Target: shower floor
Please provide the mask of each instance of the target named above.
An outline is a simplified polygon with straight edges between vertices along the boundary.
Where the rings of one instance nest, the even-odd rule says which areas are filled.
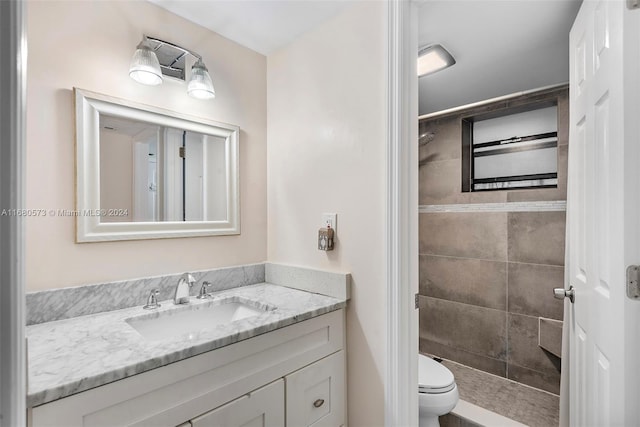
[[[460,399],[478,406],[531,427],[557,427],[559,423],[559,396],[551,393],[528,386],[517,382],[456,363],[445,359],[442,363],[452,371],[459,389]],[[475,423],[470,423],[464,425],[482,425]]]

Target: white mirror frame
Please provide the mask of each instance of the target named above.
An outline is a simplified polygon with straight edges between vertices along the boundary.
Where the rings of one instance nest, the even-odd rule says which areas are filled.
[[[88,242],[189,237],[240,234],[239,179],[239,127],[136,103],[80,89],[74,87],[76,127],[76,217],[77,221],[76,242]],[[99,117],[100,113],[136,120],[158,125],[186,130],[225,138],[226,149],[227,183],[227,219],[219,221],[195,221],[181,222],[177,221],[151,222],[100,222],[100,216],[94,214],[100,211],[100,136]]]

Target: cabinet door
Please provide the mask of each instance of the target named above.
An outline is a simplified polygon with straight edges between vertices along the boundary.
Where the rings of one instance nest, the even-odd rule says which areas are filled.
[[[284,412],[284,383],[282,379],[268,385],[191,420],[191,426],[196,427],[281,427],[285,425]]]
[[[316,427],[335,427],[345,424],[345,370],[344,351],[335,353],[285,377],[286,385],[286,399],[287,427],[293,427],[311,426]]]

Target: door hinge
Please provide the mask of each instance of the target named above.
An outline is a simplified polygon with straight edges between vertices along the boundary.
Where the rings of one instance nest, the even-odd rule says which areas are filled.
[[[415,295],[415,302],[414,300],[415,305],[415,309],[419,309],[419,295],[417,292]]]
[[[185,158],[185,147],[179,147],[179,157],[184,158]]]
[[[636,265],[632,265],[627,267],[626,274],[626,289],[628,298],[636,300],[640,300],[640,266]]]
[[[628,9],[631,10],[638,9],[640,6],[640,0],[627,0],[626,3]]]

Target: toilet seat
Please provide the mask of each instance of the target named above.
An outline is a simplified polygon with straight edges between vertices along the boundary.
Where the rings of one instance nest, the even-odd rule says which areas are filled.
[[[418,357],[419,370],[418,374],[419,389],[419,393],[432,394],[437,394],[449,392],[456,387],[454,377],[450,370],[440,363],[426,356],[419,354]]]

